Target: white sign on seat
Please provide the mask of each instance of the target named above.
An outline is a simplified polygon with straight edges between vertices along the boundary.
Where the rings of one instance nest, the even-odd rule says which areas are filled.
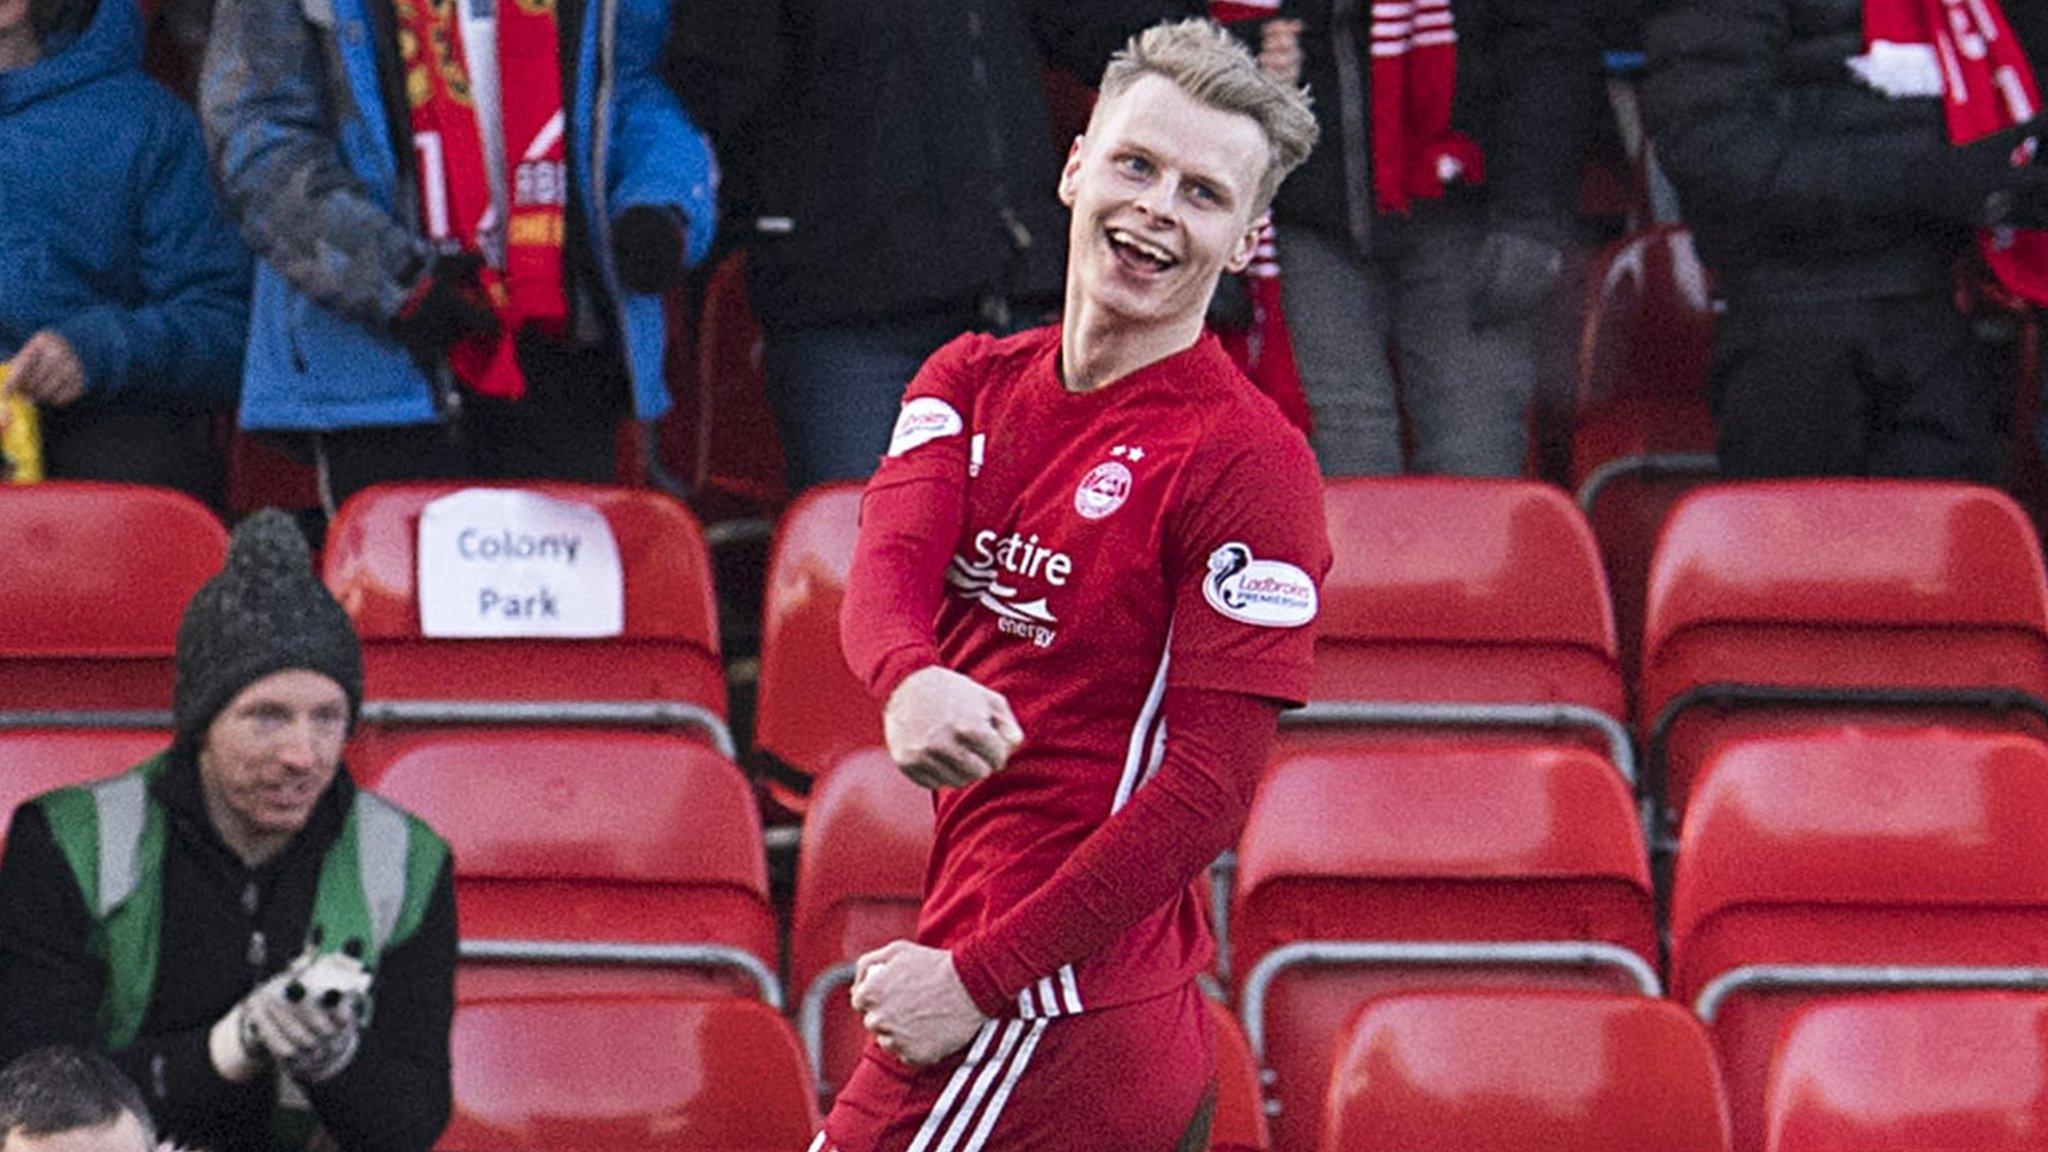
[[[419,518],[417,581],[422,635],[437,638],[525,637],[588,638],[617,636],[623,632],[623,574],[616,541],[604,516],[595,508],[519,490],[466,489],[427,503]]]

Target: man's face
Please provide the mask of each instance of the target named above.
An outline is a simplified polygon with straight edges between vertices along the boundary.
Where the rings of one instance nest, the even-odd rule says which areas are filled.
[[[198,759],[205,805],[224,841],[232,847],[280,843],[304,827],[316,803],[336,775],[347,734],[348,702],[342,687],[328,676],[308,670],[294,669],[274,673],[248,685],[222,709],[209,726]]]
[[[1074,144],[1060,179],[1060,197],[1071,209],[1069,290],[1108,312],[1142,326],[1183,322],[1204,312],[1221,272],[1243,270],[1255,251],[1259,220],[1252,207],[1270,153],[1263,131],[1253,118],[1201,105],[1164,76],[1146,75],[1097,111],[1086,135]]]
[[[11,1129],[0,1143],[0,1152],[152,1152],[144,1141],[144,1132],[133,1114],[123,1111],[113,1121],[99,1126],[33,1136]],[[1,7],[7,0],[0,0]]]

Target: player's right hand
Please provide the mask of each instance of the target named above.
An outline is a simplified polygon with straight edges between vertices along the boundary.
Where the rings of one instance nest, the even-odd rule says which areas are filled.
[[[963,787],[999,771],[1024,736],[1005,698],[966,676],[939,666],[930,666],[904,679],[891,695],[884,709],[884,739],[893,760],[908,779],[927,789]]]

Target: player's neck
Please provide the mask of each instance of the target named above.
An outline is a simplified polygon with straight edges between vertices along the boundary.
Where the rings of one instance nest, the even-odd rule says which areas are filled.
[[[1076,301],[1071,293],[1063,320],[1060,369],[1064,387],[1071,393],[1091,392],[1109,386],[1138,370],[1192,346],[1202,333],[1203,316],[1196,312],[1184,320],[1139,326],[1083,301]]]

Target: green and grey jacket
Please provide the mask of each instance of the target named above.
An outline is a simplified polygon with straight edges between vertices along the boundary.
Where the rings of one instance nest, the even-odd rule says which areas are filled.
[[[205,1051],[205,1032],[247,990],[291,961],[316,927],[330,947],[358,939],[374,972],[372,1020],[357,1058],[340,1076],[307,1091],[312,1111],[345,1148],[423,1152],[444,1127],[448,1109],[447,1031],[451,1016],[455,932],[449,848],[427,825],[338,775],[304,829],[275,860],[247,869],[221,844],[204,812],[195,765],[167,752],[120,777],[47,793],[17,811],[0,868],[0,1060],[41,1042],[91,1043],[108,1052],[143,1086],[164,1130],[184,1143],[226,1149],[277,1149],[277,1084],[229,1085],[215,1077]]]

